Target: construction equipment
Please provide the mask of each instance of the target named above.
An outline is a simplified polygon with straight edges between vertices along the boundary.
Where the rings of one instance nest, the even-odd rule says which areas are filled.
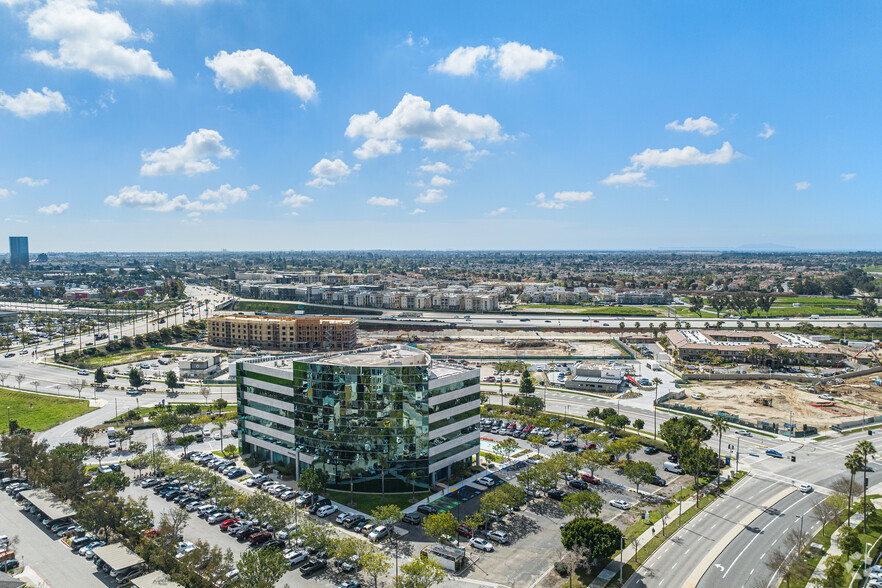
[[[752,399],[755,404],[759,404],[763,406],[770,407],[772,406],[773,402],[771,397],[760,397]]]

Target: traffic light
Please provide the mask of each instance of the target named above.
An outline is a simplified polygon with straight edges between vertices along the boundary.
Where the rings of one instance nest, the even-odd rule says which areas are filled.
[[[795,456],[790,456],[791,458],[791,462],[796,462],[796,456],[794,455]]]

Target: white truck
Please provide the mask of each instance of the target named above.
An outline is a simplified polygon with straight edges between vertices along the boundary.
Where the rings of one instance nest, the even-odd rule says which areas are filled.
[[[661,371],[661,368],[662,369],[657,361],[652,361],[652,360],[647,362],[647,367],[652,370],[655,371]]]

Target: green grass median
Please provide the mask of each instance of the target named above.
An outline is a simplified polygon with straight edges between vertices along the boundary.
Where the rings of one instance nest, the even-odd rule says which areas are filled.
[[[0,389],[0,414],[4,405],[8,410],[8,419],[17,422],[20,427],[27,428],[36,431],[43,431],[94,410],[88,405],[88,401],[69,398]],[[0,418],[0,431],[4,434],[8,433],[8,424],[6,419]]]

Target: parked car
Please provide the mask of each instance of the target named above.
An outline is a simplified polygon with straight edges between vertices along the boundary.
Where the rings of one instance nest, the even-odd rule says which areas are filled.
[[[610,506],[622,510],[630,510],[630,504],[624,500],[620,500],[616,499],[609,502]]]
[[[495,542],[503,544],[508,544],[510,541],[509,535],[506,532],[498,530],[491,530],[486,534],[487,538]]]
[[[466,525],[460,524],[456,530],[457,534],[468,537],[473,537],[474,533],[472,529]]]
[[[437,514],[440,512],[438,508],[428,504],[424,505],[417,506],[417,512],[427,515]]]
[[[368,540],[375,542],[382,540],[389,536],[390,532],[388,527],[384,525],[380,525],[373,529],[368,535]]]
[[[555,500],[561,500],[567,495],[564,491],[557,489],[552,489],[547,492],[547,496]]]
[[[494,548],[493,549],[493,544],[486,540],[478,537],[474,537],[470,539],[469,544],[471,547],[478,549],[488,552],[492,552]]]
[[[317,509],[316,514],[320,517],[324,517],[334,513],[338,510],[336,506],[332,504],[328,504],[330,505],[325,505]]]
[[[406,513],[402,518],[402,522],[414,525],[419,525],[422,519],[418,514],[414,513]]]
[[[326,560],[322,559],[311,560],[311,561],[300,569],[302,577],[308,577],[326,568],[327,564]]]

